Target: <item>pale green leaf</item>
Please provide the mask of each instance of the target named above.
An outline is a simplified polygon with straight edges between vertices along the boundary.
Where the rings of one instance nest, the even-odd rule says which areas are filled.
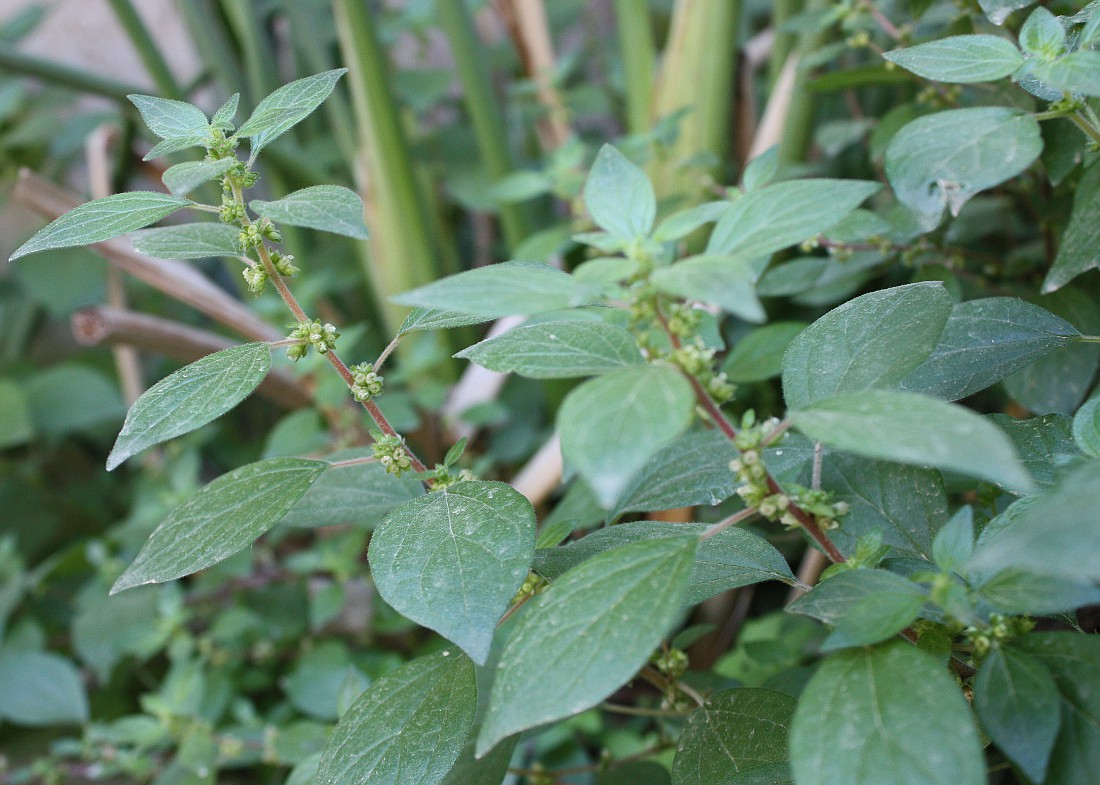
[[[233,408],[250,394],[264,379],[270,368],[270,347],[265,343],[249,343],[211,354],[177,371],[156,384],[140,396],[130,409],[123,427],[107,460],[107,470],[112,470],[128,458],[151,446],[199,428]]]
[[[643,171],[610,145],[604,145],[600,150],[587,178],[584,189],[585,204],[596,224],[613,235],[627,241],[646,236],[651,232],[656,214],[656,199],[652,185]]]
[[[231,131],[235,128],[234,123],[240,99],[240,93],[233,93],[226,101],[215,113],[210,120],[210,127]]]
[[[980,34],[952,36],[902,49],[886,52],[882,57],[924,78],[951,83],[971,83],[993,81],[1011,75],[1024,61],[1022,54],[1010,40],[993,35]]]
[[[1063,233],[1056,258],[1042,285],[1043,293],[1053,292],[1088,270],[1100,268],[1100,165],[1094,165],[1085,169],[1075,191],[1069,221]]]
[[[1093,50],[1080,50],[1061,57],[1051,63],[1034,64],[1031,69],[1031,74],[1045,84],[1058,90],[1084,96],[1100,96],[1100,52]]]
[[[474,668],[469,660],[457,652],[445,651],[414,660],[372,684],[339,721],[322,755],[314,785],[346,785],[353,782],[375,785],[436,785],[444,780],[455,763],[471,730],[477,703]]]
[[[347,188],[333,185],[318,185],[298,190],[281,199],[271,202],[256,200],[250,202],[251,209],[259,215],[275,222],[319,230],[363,240],[369,238],[364,218],[364,205],[359,195]]]
[[[672,785],[740,785],[757,769],[783,764],[785,769],[788,758],[788,731],[797,701],[789,695],[769,689],[755,688],[736,688],[715,693],[691,715],[678,743],[672,770]]]
[[[719,306],[724,310],[746,321],[757,323],[765,321],[766,315],[755,293],[756,274],[746,259],[714,255],[702,255],[688,258],[669,267],[659,269],[651,275],[650,280],[663,292]]]
[[[983,602],[996,612],[1012,615],[1026,614],[1033,615],[1046,615],[1069,612],[1087,605],[1100,604],[1100,588],[1083,579],[1036,574],[1017,568],[1010,567],[987,578],[983,576],[971,576],[971,582]]]
[[[43,228],[15,251],[9,259],[13,260],[29,254],[50,249],[90,245],[143,228],[189,205],[189,200],[166,194],[140,191],[113,195],[86,203],[64,214]]]
[[[802,242],[830,229],[881,187],[876,183],[857,181],[822,179],[809,179],[778,183],[750,192],[734,203],[731,209],[724,213],[715,227],[706,249],[708,255],[731,256],[747,261],[767,256],[789,246]]]
[[[958,510],[946,524],[937,532],[933,542],[932,556],[936,564],[944,570],[952,570],[966,562],[973,553],[975,541],[975,534],[972,508],[967,505]]]
[[[146,95],[132,94],[127,97],[138,109],[146,125],[159,137],[166,140],[195,139],[194,145],[201,144],[203,140],[209,136],[209,125],[206,116],[202,110],[195,106],[185,102]]]
[[[532,262],[504,262],[463,272],[392,297],[391,301],[400,304],[491,318],[516,314],[530,314],[563,309],[582,304],[583,298],[580,287],[567,273],[548,265]]]
[[[1100,458],[1100,396],[1089,399],[1083,404],[1074,417],[1072,427],[1073,440],[1081,451],[1093,458]]]
[[[796,580],[786,561],[778,551],[764,539],[744,529],[730,527],[699,543],[683,603],[690,606],[729,589],[776,579],[791,586]],[[547,578],[555,579],[594,556],[631,543],[684,535],[699,536],[707,530],[706,524],[639,521],[612,526],[597,530],[562,547],[540,549],[535,553],[534,569]]]
[[[241,253],[238,241],[239,231],[235,228],[222,223],[204,222],[161,227],[133,232],[130,236],[134,249],[141,253],[155,258],[174,259],[196,259],[217,256],[238,257]]]
[[[866,457],[954,471],[1001,485],[1013,491],[1029,491],[1033,485],[1007,436],[989,421],[965,408],[913,393],[881,390],[869,390],[864,392],[840,394],[788,414],[798,428],[814,439],[842,451]]]
[[[172,194],[179,196],[185,196],[198,187],[223,175],[239,162],[235,158],[231,157],[215,160],[206,160],[180,163],[168,168],[162,176],[162,181]]]
[[[496,625],[528,574],[534,550],[536,519],[530,501],[501,482],[464,481],[404,504],[388,514],[374,532],[368,552],[373,579],[382,598],[401,614],[441,634],[466,651],[477,664],[485,664]]]
[[[783,391],[789,407],[799,408],[838,393],[893,387],[929,357],[939,340],[952,309],[950,296],[940,282],[922,282],[869,293],[848,301],[818,319],[792,341],[783,357]]]
[[[1063,319],[1038,306],[1016,298],[999,297],[974,300],[954,305],[938,343],[930,356],[901,381],[901,388],[948,400],[959,400],[988,387],[1080,336],[1079,331]]]
[[[779,168],[778,145],[774,145],[754,158],[745,166],[742,175],[742,186],[746,192],[757,190],[769,184],[775,179]]]
[[[495,318],[491,316],[465,314],[448,310],[417,307],[412,310],[399,330],[397,335],[403,335],[410,332],[451,328],[479,324]]]
[[[0,649],[0,718],[19,725],[32,726],[72,725],[87,722],[89,710],[84,686],[79,671],[70,661],[52,653],[11,649]]]
[[[25,443],[33,438],[34,432],[33,422],[24,392],[18,384],[5,380],[0,380],[0,450],[16,445]]]
[[[188,575],[225,559],[246,547],[278,522],[329,465],[323,462],[293,458],[276,458],[250,464],[223,475],[206,486],[173,509],[152,534],[133,562],[114,584],[111,594],[139,585],[164,582]]]
[[[707,223],[711,223],[720,219],[723,214],[732,207],[731,202],[725,200],[709,202],[675,213],[664,219],[658,224],[653,234],[653,239],[658,242],[668,242],[682,239]]]
[[[788,606],[787,611],[812,616],[833,625],[835,629],[822,644],[822,651],[873,644],[891,638],[916,619],[926,600],[926,592],[922,587],[903,577],[880,569],[858,569],[845,571],[827,579]]]
[[[939,225],[945,206],[956,217],[963,205],[976,193],[1000,184],[1022,172],[1037,158],[1042,149],[1039,123],[1032,115],[1007,107],[980,107],[944,111],[916,119],[896,133],[887,147],[885,161],[887,175],[898,199],[915,214],[925,230]]]
[[[1054,58],[1063,50],[1066,38],[1066,32],[1060,20],[1051,11],[1039,5],[1026,19],[1019,32],[1019,38],[1020,44],[1024,51],[1042,60]]]
[[[562,454],[568,466],[575,468],[588,483],[603,506],[610,507],[648,460],[687,428],[693,412],[694,396],[691,386],[679,371],[669,366],[646,365],[618,371],[586,381],[567,396],[559,410],[557,421],[562,445]]]
[[[208,134],[195,134],[190,136],[165,139],[153,146],[142,160],[148,161],[168,155],[171,153],[203,145],[209,140]]]
[[[997,25],[1003,25],[1011,13],[1016,10],[1033,4],[1036,0],[979,0],[979,5],[993,23]]]
[[[626,330],[603,322],[567,320],[523,325],[469,347],[453,356],[470,360],[491,370],[539,379],[572,377],[596,375],[643,363],[643,359],[633,337]]]
[[[477,744],[478,754],[484,754],[501,740],[517,732],[577,714],[598,704],[626,682],[645,664],[679,612],[690,573],[697,539],[693,537],[673,537],[635,543],[598,555],[563,576],[528,603],[504,645]]]
[[[243,138],[250,138],[253,159],[261,149],[312,113],[332,93],[337,81],[348,69],[341,68],[328,71],[294,81],[277,89],[261,101],[248,119],[238,130],[236,135]]]
[[[744,383],[763,381],[781,375],[784,354],[795,337],[808,326],[803,322],[782,321],[768,324],[752,331],[735,344],[723,363],[722,369],[731,382]]]
[[[985,785],[986,765],[968,705],[957,685],[940,661],[901,640],[872,648],[855,649],[833,654],[824,661],[802,693],[790,730],[791,761],[797,785]]]

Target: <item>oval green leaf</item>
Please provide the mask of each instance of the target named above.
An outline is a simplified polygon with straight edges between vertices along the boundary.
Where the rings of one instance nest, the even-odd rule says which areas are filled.
[[[216,160],[206,160],[180,163],[168,168],[162,176],[162,181],[172,194],[179,196],[185,196],[198,187],[221,176],[238,163],[235,156]]]
[[[643,358],[632,335],[622,328],[596,321],[565,320],[520,326],[467,348],[453,356],[470,360],[491,370],[539,379],[579,377],[602,374],[643,363]]]
[[[368,232],[364,220],[364,205],[358,194],[348,188],[332,185],[319,185],[296,191],[281,199],[274,201],[253,200],[250,204],[251,209],[259,215],[275,222],[324,231],[363,240],[368,239]]]
[[[238,130],[236,136],[251,139],[252,159],[265,146],[312,113],[332,92],[337,82],[348,69],[340,68],[297,80],[277,89],[261,101],[248,119]]]
[[[70,661],[52,653],[9,648],[0,650],[0,718],[19,725],[32,726],[72,725],[87,722],[89,710],[85,689],[79,670]]]
[[[612,235],[628,241],[647,236],[652,229],[656,213],[656,199],[653,187],[644,172],[613,147],[605,144],[600,150],[590,172],[584,187],[585,204],[595,223]]]
[[[224,257],[236,257],[242,254],[238,243],[239,232],[236,228],[220,223],[204,222],[161,227],[133,232],[130,236],[134,249],[141,253],[155,258],[170,259],[195,259],[219,256]]]
[[[570,275],[550,265],[532,262],[504,262],[453,275],[390,298],[393,303],[493,318],[517,314],[531,314],[569,308],[583,303],[582,290]]]
[[[715,305],[747,322],[760,323],[766,321],[766,314],[756,295],[755,289],[756,273],[745,259],[713,255],[690,257],[669,267],[656,270],[650,280],[662,291],[679,296]]]
[[[1024,61],[1022,54],[1010,40],[993,35],[980,34],[953,36],[885,53],[884,58],[924,78],[951,83],[971,83],[993,81],[1011,75]]]

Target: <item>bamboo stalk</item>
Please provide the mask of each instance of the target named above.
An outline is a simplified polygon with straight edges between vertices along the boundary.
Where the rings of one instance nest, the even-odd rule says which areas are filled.
[[[779,162],[788,164],[800,162],[806,159],[812,138],[812,124],[816,106],[816,95],[806,86],[811,75],[803,70],[798,69],[793,88],[782,140],[779,149]],[[791,57],[796,57],[796,63],[820,48],[825,39],[825,32],[811,31],[799,36],[795,52]],[[807,10],[815,10],[825,7],[829,0],[811,0]]]
[[[622,65],[626,105],[627,127],[631,134],[643,134],[649,131],[653,121],[652,106],[654,79],[656,68],[656,56],[652,23],[647,0],[615,0],[615,8],[620,54]]]
[[[769,62],[768,79],[769,88],[773,87],[779,79],[797,40],[795,33],[785,31],[784,27],[788,21],[802,10],[803,0],[773,0],[771,25],[775,36]]]
[[[80,92],[95,94],[117,100],[129,107],[126,96],[133,93],[144,93],[146,88],[129,84],[57,63],[50,60],[25,54],[9,45],[0,44],[0,69],[26,76],[36,77],[48,82]]]
[[[157,89],[164,96],[182,101],[185,96],[179,84],[171,72],[159,48],[129,0],[108,0],[113,12],[129,38]]]
[[[230,36],[217,9],[212,0],[178,0],[177,5],[191,34],[191,38],[202,57],[206,70],[220,82],[223,89],[229,93],[241,91],[245,105],[254,105],[260,96],[253,96],[240,65],[238,54],[232,43]]]
[[[247,80],[255,101],[258,101],[274,89],[278,82],[278,71],[273,54],[273,49],[256,13],[256,3],[241,0],[221,0],[221,5],[229,24],[239,43],[243,55],[242,60]]]

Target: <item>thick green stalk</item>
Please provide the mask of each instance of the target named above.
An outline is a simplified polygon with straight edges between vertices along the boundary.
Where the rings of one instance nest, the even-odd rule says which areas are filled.
[[[89,93],[115,99],[128,106],[126,99],[127,94],[146,92],[144,88],[95,75],[83,70],[76,69],[42,58],[27,55],[11,46],[0,44],[0,68],[20,75],[37,77],[53,84],[80,92]]]
[[[625,92],[627,125],[631,134],[645,134],[653,123],[652,111],[654,76],[656,69],[656,57],[652,24],[647,0],[615,0],[615,10]]]
[[[129,0],[108,0],[109,4],[137,52],[160,94],[166,97],[181,100],[185,98],[183,91],[171,72],[159,48]]]
[[[684,169],[684,162],[699,156],[712,156],[719,162],[725,162],[729,152],[733,111],[733,90],[738,40],[737,36],[740,8],[740,0],[678,0],[673,12],[672,23],[654,98],[654,114],[656,120],[685,108],[689,110],[680,125],[680,133],[672,148],[654,172],[658,196],[684,195],[690,198],[696,196],[703,184],[695,171]]]
[[[431,281],[436,277],[436,254],[425,202],[418,190],[416,174],[395,102],[389,90],[389,73],[373,22],[362,0],[333,0],[343,59],[348,68],[353,108],[357,121],[361,164],[358,178],[366,207],[366,219],[371,232],[371,266],[367,273],[372,280],[389,331],[395,335],[408,310],[388,302],[389,296]]]
[[[177,5],[191,34],[191,38],[200,54],[206,70],[215,78],[228,93],[241,92],[244,106],[254,106],[260,96],[253,96],[248,86],[235,48],[218,10],[212,0],[179,0]]]
[[[774,86],[782,69],[796,42],[796,34],[782,30],[784,25],[794,16],[800,12],[803,4],[802,0],[772,0],[772,26],[775,36],[770,57],[768,69],[768,87]]]
[[[807,70],[800,70],[797,75],[781,142],[779,147],[778,156],[781,163],[790,164],[805,161],[812,139],[812,124],[816,106],[816,97],[807,84],[812,75]],[[826,32],[813,31],[802,34],[799,38],[793,57],[797,57],[800,61],[820,48],[825,40]],[[830,0],[812,0],[808,5],[808,10],[817,10],[826,6]]]
[[[221,4],[227,19],[241,47],[246,74],[255,100],[260,100],[278,85],[278,71],[271,46],[256,14],[255,3],[244,0],[222,0]]]
[[[502,119],[503,114],[494,94],[487,62],[483,54],[483,44],[478,37],[464,0],[437,0],[436,7],[440,23],[450,42],[458,76],[463,88],[467,112],[470,118],[483,165],[494,182],[503,178],[515,169]],[[507,245],[514,250],[529,233],[523,209],[517,204],[505,204],[500,209],[500,218]]]

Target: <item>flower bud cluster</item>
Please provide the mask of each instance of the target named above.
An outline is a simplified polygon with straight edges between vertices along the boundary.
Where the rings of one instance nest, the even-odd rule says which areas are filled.
[[[712,398],[719,404],[725,403],[732,397],[736,389],[725,374],[714,370],[714,356],[717,351],[713,348],[708,348],[700,337],[696,336],[690,343],[686,343],[671,352],[668,359],[698,381]]]
[[[377,432],[373,433],[374,441],[372,445],[372,455],[385,469],[388,473],[399,476],[412,468],[411,459],[401,439],[394,435],[386,435]]]
[[[689,668],[689,659],[687,654],[679,648],[670,647],[666,650],[658,651],[652,656],[650,661],[653,666],[664,675],[673,680],[679,679]]]
[[[325,354],[335,347],[336,339],[340,336],[334,325],[316,320],[306,321],[291,326],[291,332],[287,338],[301,342],[288,348],[288,356],[295,361],[305,356],[307,345],[312,345],[318,353]]]
[[[975,657],[981,658],[985,656],[989,651],[1003,642],[1027,633],[1036,626],[1034,620],[1027,617],[1006,617],[1000,614],[991,614],[988,625],[983,627],[975,626],[967,627],[963,633],[973,647]]]
[[[266,270],[260,265],[254,265],[245,268],[242,273],[248,287],[250,291],[257,294],[263,291],[264,286],[268,278]]]
[[[350,387],[352,394],[356,401],[365,402],[382,393],[384,378],[373,371],[373,363],[362,363],[350,368],[354,382]]]
[[[475,475],[468,469],[455,470],[453,467],[448,467],[441,464],[436,464],[433,474],[431,485],[432,490],[438,490],[449,487],[463,481],[471,481],[476,479]]]

